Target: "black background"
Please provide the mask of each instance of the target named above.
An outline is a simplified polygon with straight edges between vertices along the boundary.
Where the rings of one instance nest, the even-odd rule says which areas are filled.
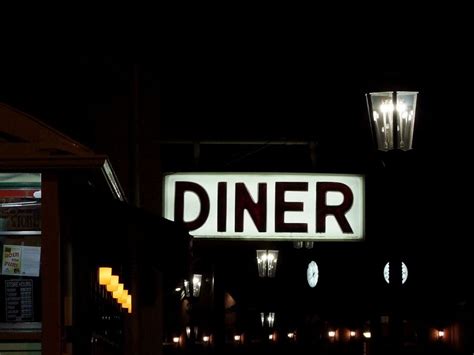
[[[20,51],[9,50],[0,61],[0,100],[33,115],[94,149],[102,149],[108,136],[99,134],[95,128],[99,119],[113,126],[116,118],[110,114],[100,114],[118,101],[131,100],[134,63],[139,65],[140,77],[140,95],[155,97],[160,129],[149,134],[152,139],[279,140],[315,140],[318,144],[318,171],[367,174],[367,218],[374,216],[369,236],[373,250],[380,248],[382,256],[390,253],[390,245],[406,246],[406,252],[425,276],[426,283],[440,299],[447,295],[465,297],[467,280],[471,274],[470,252],[472,196],[471,176],[472,82],[474,76],[466,29],[462,28],[463,20],[453,16],[454,25],[426,15],[433,22],[428,28],[420,24],[420,14],[404,18],[385,27],[381,24],[371,26],[362,17],[342,28],[338,23],[320,25],[325,12],[318,12],[318,17],[299,26],[296,18],[274,17],[262,12],[253,19],[254,28],[239,20],[226,25],[226,16],[214,26],[203,20],[184,27],[181,22],[159,27],[158,34],[149,40],[145,33],[124,37],[118,32],[88,36],[77,47],[71,39],[62,44],[27,46]],[[419,94],[413,151],[397,157],[375,153],[371,140],[364,93],[381,90],[417,90]],[[266,157],[246,160],[243,165],[233,164],[232,157],[208,162],[208,169],[257,170],[256,166],[281,171],[299,169],[291,164],[293,157],[284,151]],[[343,256],[353,253],[349,249],[338,254],[344,268]],[[401,222],[393,225],[393,215]],[[331,255],[331,245],[327,245],[327,255]],[[365,25],[362,30],[356,26],[359,22]]]

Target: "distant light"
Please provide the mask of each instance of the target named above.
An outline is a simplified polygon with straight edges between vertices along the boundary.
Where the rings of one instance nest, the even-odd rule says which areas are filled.
[[[291,339],[293,339],[295,337],[295,333],[291,332],[287,334],[287,337]]]
[[[275,316],[275,312],[269,312],[269,314],[267,318],[268,327],[271,328],[274,326]]]
[[[402,263],[402,284],[403,284],[407,281],[408,273],[408,269],[405,263],[403,261]]]
[[[173,343],[179,343],[180,339],[179,337],[173,337]]]
[[[203,336],[202,340],[204,341],[202,342],[207,342],[205,343],[209,342],[210,338],[209,336]]]
[[[188,280],[184,280],[183,283],[184,288],[185,292],[185,294],[188,298],[190,295],[189,282]]]
[[[128,297],[128,290],[124,288],[123,284],[120,284],[119,282],[117,290],[113,292],[112,293],[113,298],[115,298],[117,302],[123,306],[125,304],[126,304]]]
[[[128,290],[124,289],[122,292],[121,296],[117,300],[117,302],[123,305],[126,304],[126,303],[128,299]]]
[[[442,339],[445,335],[445,334],[444,330],[438,330],[438,338]]]
[[[117,286],[117,290],[112,293],[112,297],[118,301],[119,300],[123,297],[122,296],[124,289],[124,284],[120,283]]]
[[[273,334],[269,334],[268,338],[270,339],[268,340],[273,340],[274,338]]]
[[[355,337],[356,336],[356,332],[354,331],[350,331],[350,337]]]
[[[191,329],[188,325],[185,330],[186,330],[186,334],[189,339],[191,333]]]
[[[234,341],[239,342],[241,340],[241,336],[239,335],[234,335]]]
[[[128,309],[128,313],[132,313],[132,297],[133,296],[129,295],[128,294],[126,302],[123,305],[122,303],[122,307],[125,309]]]
[[[193,277],[192,282],[193,296],[195,297],[199,297],[200,293],[201,286],[202,276],[201,274],[194,274]]]
[[[371,337],[371,332],[369,331],[365,331],[364,333],[363,331],[363,336],[368,339],[372,338]]]
[[[115,275],[111,275],[110,281],[109,282],[106,287],[107,289],[107,291],[112,292],[116,291],[118,288],[119,280],[119,276]]]
[[[257,260],[258,272],[260,277],[268,277],[272,278],[275,277],[276,270],[278,258],[278,250],[257,250]]]
[[[200,293],[201,286],[202,280],[202,275],[200,274],[194,274],[191,280],[192,281],[186,280],[183,281],[184,291],[186,297],[190,297],[191,295],[194,297],[199,297]],[[181,288],[176,288],[175,291],[177,292],[181,291]]]
[[[180,286],[179,288],[178,286],[176,289],[175,287],[175,292],[180,292],[181,290]]]
[[[307,279],[308,285],[312,288],[313,288],[317,285],[319,277],[319,269],[317,264],[315,261],[311,261],[308,265],[307,270]]]
[[[99,267],[98,272],[99,280],[99,284],[102,285],[106,285],[110,283],[110,281],[112,274],[112,268],[110,267]]]
[[[330,331],[329,330],[328,335],[330,338],[334,338],[336,334],[336,332],[334,331]]]

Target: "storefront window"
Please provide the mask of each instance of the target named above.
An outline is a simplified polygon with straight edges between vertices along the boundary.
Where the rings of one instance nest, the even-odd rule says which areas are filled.
[[[40,275],[41,235],[41,175],[37,173],[0,173],[0,261],[1,265],[0,274],[0,329],[39,329],[41,325],[41,307],[40,298],[41,294]]]

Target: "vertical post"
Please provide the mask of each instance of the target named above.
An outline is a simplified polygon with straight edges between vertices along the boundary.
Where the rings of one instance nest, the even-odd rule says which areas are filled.
[[[213,314],[213,328],[212,326],[214,332],[213,336],[214,340],[213,342],[216,349],[216,353],[221,353],[224,351],[226,330],[225,325],[225,302],[224,304],[225,291],[223,279],[224,275],[222,269],[223,266],[219,259],[219,261],[215,267],[214,280],[214,291],[213,300],[214,298],[213,307],[214,307]]]
[[[63,238],[62,248],[64,253],[63,264],[64,270],[63,274],[64,290],[64,312],[63,316],[64,322],[65,332],[67,332],[66,327],[73,327],[73,283],[74,277],[73,270],[74,272],[73,263],[73,250],[72,243],[70,239],[65,243]],[[63,352],[64,355],[72,355],[72,343],[70,339],[67,339],[64,345],[65,349]]]
[[[199,141],[195,141],[194,143],[193,141],[193,158],[194,166],[197,170],[199,168],[200,162],[200,143]]]
[[[390,319],[390,325],[389,329],[392,342],[391,348],[393,349],[393,354],[399,354],[402,349],[402,335],[403,331],[402,314],[403,310],[401,306],[401,289],[402,285],[401,270],[401,258],[397,256],[393,256],[390,261],[390,272],[389,276],[392,296],[392,313]]]
[[[52,173],[44,173],[42,176],[42,203],[41,210],[42,232],[41,243],[42,247],[41,252],[41,278],[42,285],[41,289],[42,303],[42,350],[43,354],[54,355],[61,355],[61,289],[60,266],[60,235],[58,183],[57,176]]]
[[[400,149],[398,140],[399,132],[397,131],[399,118],[397,108],[397,93],[395,90],[392,94],[393,112],[393,124],[392,128],[393,140],[393,148],[396,149]]]
[[[391,234],[390,234],[392,254],[390,258],[390,270],[389,277],[391,293],[391,305],[392,311],[389,319],[390,347],[393,354],[399,354],[402,349],[402,344],[403,310],[401,306],[402,288],[402,258],[400,257],[401,249],[399,245],[399,237],[405,230],[406,226],[402,223],[393,223]],[[404,220],[401,215],[403,213],[401,200],[403,197],[404,186],[400,183],[404,181],[402,167],[400,163],[400,151],[394,149],[391,153],[392,162],[389,173],[391,181],[390,185],[392,189],[392,201],[391,203],[393,210],[391,214],[395,221]],[[394,120],[397,119],[396,106],[396,92],[393,95],[395,109],[394,110]],[[394,140],[396,137],[396,122],[394,122]],[[394,141],[394,146],[398,148],[395,144],[399,144]]]
[[[133,64],[132,83],[132,115],[130,116],[129,129],[129,175],[130,181],[129,186],[129,194],[131,203],[136,207],[140,207],[140,175],[139,171],[140,167],[139,161],[140,157],[139,144],[139,108],[139,68],[138,64]]]
[[[315,140],[309,142],[310,160],[311,158],[312,169],[315,171],[317,167],[317,144]]]
[[[189,288],[188,309],[188,321],[186,326],[190,329],[189,335],[186,330],[186,349],[188,353],[193,354],[195,346],[195,336],[194,332],[195,320],[195,313],[194,309],[195,307],[196,299],[193,294],[194,288],[194,258],[192,246],[193,246],[192,240],[188,246],[187,253],[187,275]]]
[[[139,254],[141,250],[139,245],[129,237],[128,240],[128,248],[130,257],[131,279],[131,283],[130,287],[132,296],[132,314],[128,314],[125,318],[125,343],[124,345],[126,354],[131,354],[140,353],[140,321],[141,298],[142,296],[139,292],[140,288],[139,286],[141,281],[140,276],[141,275],[138,263]],[[134,234],[134,231],[129,230],[129,234]]]

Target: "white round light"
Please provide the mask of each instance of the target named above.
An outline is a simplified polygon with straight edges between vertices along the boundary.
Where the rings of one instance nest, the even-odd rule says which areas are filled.
[[[403,261],[402,263],[402,284],[403,284],[407,281],[408,275],[408,269],[405,263]]]
[[[405,263],[403,261],[401,264],[401,272],[402,284],[405,284],[407,280],[408,276],[408,269]],[[384,268],[383,272],[384,278],[388,285],[390,282],[390,262],[387,262]]]
[[[314,288],[316,285],[318,281],[319,277],[319,270],[317,265],[315,261],[311,261],[308,265],[307,272],[307,279],[308,285],[312,288]]]

